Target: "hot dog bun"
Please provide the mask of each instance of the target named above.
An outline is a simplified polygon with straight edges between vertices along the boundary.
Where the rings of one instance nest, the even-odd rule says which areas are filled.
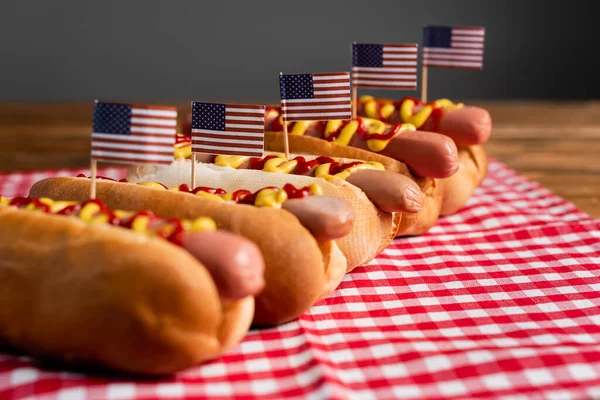
[[[360,189],[340,179],[329,181],[309,176],[271,173],[254,170],[243,169],[239,170],[202,163],[197,163],[196,170],[196,184],[200,186],[219,187],[227,191],[232,191],[242,188],[252,191],[269,186],[282,187],[287,183],[300,187],[307,186],[313,183],[317,183],[325,194],[345,199],[350,203],[354,211],[355,217],[351,232],[343,238],[335,240],[347,261],[347,272],[370,261],[380,253],[380,249],[388,245],[395,236],[400,222],[401,214],[384,213],[376,208]],[[169,187],[191,182],[191,160],[179,159],[167,166],[156,167],[134,166],[129,169],[127,179],[132,182],[157,181]]]
[[[102,224],[85,224],[79,219],[5,207],[0,207],[0,323],[0,342],[34,355],[60,360],[67,363],[112,369],[134,374],[155,375],[169,374],[219,356],[244,337],[252,321],[255,300],[250,296],[237,300],[222,301],[210,274],[201,263],[183,249],[160,239],[146,237],[129,230]]]
[[[293,320],[302,314],[324,295],[325,288],[337,287],[346,269],[346,261],[334,241],[319,245],[311,234],[288,212],[282,210],[224,203],[206,199],[184,193],[161,190],[134,184],[99,180],[97,184],[97,197],[110,207],[128,210],[148,209],[163,217],[193,218],[201,215],[211,217],[219,228],[245,237],[259,246],[265,262],[265,288],[256,298],[256,308],[253,323],[257,325],[275,325]],[[89,179],[62,177],[46,179],[36,183],[31,189],[30,197],[47,197],[58,200],[86,200],[89,195]]]
[[[487,156],[483,148],[477,144],[472,146],[459,147],[459,168],[456,174],[449,178],[442,179],[441,184],[443,187],[443,198],[441,212],[442,216],[454,214],[464,206],[472,195],[475,189],[480,185],[486,174],[488,165]]]

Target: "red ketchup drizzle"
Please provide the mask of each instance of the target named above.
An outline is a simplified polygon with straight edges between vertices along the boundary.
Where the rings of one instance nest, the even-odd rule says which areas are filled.
[[[58,215],[63,215],[67,216],[72,215],[80,211],[80,205],[78,204],[73,204],[75,205],[70,205],[57,212]]]
[[[434,108],[431,115],[430,115],[429,119],[431,122],[431,130],[434,132],[439,132],[440,122],[444,112],[443,108]]]
[[[270,155],[260,159],[262,158],[253,158],[250,160],[250,164],[248,169],[260,170],[264,169],[265,163],[268,161],[278,157],[275,155]]]
[[[100,214],[104,214],[106,215],[108,219],[107,223],[111,225],[120,226],[121,222],[122,221],[118,218],[117,218],[113,211],[108,208],[104,203],[97,199],[93,199],[95,200],[90,200],[84,203],[82,203],[81,208],[90,203],[92,203],[98,205],[100,209],[98,212]]]
[[[114,179],[109,177],[101,176],[97,176],[96,179],[102,180],[106,180],[116,182],[118,181]],[[75,177],[82,178],[86,178],[90,179],[92,177],[84,175],[82,172]],[[119,178],[118,182],[123,183],[128,183],[128,180],[124,178],[120,179]]]
[[[271,111],[275,110],[278,114],[278,116],[274,119],[273,120],[271,124],[271,127],[265,127],[267,131],[268,130],[276,132],[284,130],[283,129],[283,125],[280,119],[281,113],[281,108],[279,107],[267,107],[265,111],[265,117],[267,117]]]
[[[240,204],[245,204],[254,205],[258,192],[252,193],[250,191],[246,190],[238,190],[233,193],[232,198],[235,201]]]
[[[187,184],[182,184],[178,186],[178,190],[182,192],[189,193],[191,192],[191,190]]]
[[[308,161],[302,156],[298,156],[293,159],[298,163],[293,173],[296,174],[304,174],[316,167],[323,164],[329,163],[333,163],[336,161],[330,157],[324,156],[320,156],[315,159]]]
[[[329,173],[331,175],[335,175],[345,170],[355,166],[363,164],[363,162],[359,161],[355,161],[357,162],[352,162],[344,164],[342,164],[338,162],[333,163],[330,168]]]
[[[181,135],[177,135],[176,138],[176,145],[184,144],[188,144],[192,142],[191,136]]]
[[[310,191],[310,187],[295,188],[292,184],[288,184],[284,185],[283,189],[286,193],[289,199],[299,199],[310,196],[311,195]]]
[[[123,228],[130,229],[135,218],[142,216],[148,217],[152,221],[160,218],[150,211],[141,211],[126,219],[119,219],[112,210],[109,209],[104,203],[97,199],[93,199],[80,204],[70,205],[55,213],[59,215],[67,216],[72,215],[78,215],[82,208],[91,203],[98,205],[100,208],[97,214],[103,214],[107,216],[107,222],[109,225],[118,226]],[[185,239],[183,226],[181,220],[177,218],[170,218],[165,221],[165,225],[171,225],[175,229],[171,232],[164,230],[155,232],[157,237],[161,237],[171,242],[176,245],[181,246],[185,245]],[[46,213],[52,213],[49,206],[40,202],[38,198],[16,197],[9,202],[9,206],[13,206],[19,208],[25,208],[30,204],[34,204],[36,208]]]
[[[238,190],[232,193],[232,200],[233,200],[240,204],[245,204],[254,205],[257,196],[260,191],[267,189],[276,189],[276,187],[267,187],[260,189],[253,193],[247,190]],[[296,188],[291,184],[287,184],[282,188],[286,193],[289,199],[295,199],[302,198],[306,197],[310,195],[310,187],[308,186],[300,188]]]
[[[389,132],[380,134],[366,132],[364,129],[359,129],[359,135],[365,140],[389,140],[393,138],[398,132],[401,128],[401,124],[397,124],[393,126],[393,127]]]
[[[32,204],[38,209],[46,213],[50,213],[50,207],[47,205],[41,202],[36,198],[20,197],[16,197],[9,202],[9,206],[14,206],[18,208],[24,208],[31,204]]]

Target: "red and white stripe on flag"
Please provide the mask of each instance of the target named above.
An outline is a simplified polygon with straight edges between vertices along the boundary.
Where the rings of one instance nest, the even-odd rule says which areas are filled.
[[[194,102],[192,113],[192,151],[200,153],[257,157],[262,157],[264,153],[264,139],[265,105],[223,104]]]
[[[409,90],[417,87],[418,44],[384,44],[380,45],[356,44],[353,48],[353,53],[352,83],[354,87]]]
[[[96,160],[115,163],[136,164],[168,164],[173,161],[177,129],[177,109],[173,107],[146,105],[136,105],[96,102],[94,109],[94,117],[91,148],[91,157]]]
[[[285,121],[351,119],[351,103],[350,76],[349,72],[336,72],[334,73],[320,73],[297,75],[282,75],[280,81],[282,93],[281,101],[282,109],[282,117]]]
[[[424,38],[423,55],[423,66],[429,67],[467,69],[475,69],[479,70],[483,68],[485,33],[485,27],[443,27],[431,27],[430,30],[434,32],[438,29],[446,28],[446,31],[437,35],[431,43],[427,43],[428,40]]]

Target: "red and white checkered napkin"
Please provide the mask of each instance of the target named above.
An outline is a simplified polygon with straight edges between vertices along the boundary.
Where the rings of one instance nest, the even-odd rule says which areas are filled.
[[[317,305],[297,321],[265,331],[252,331],[238,347],[222,358],[160,381],[132,381],[89,376],[37,368],[29,359],[0,354],[0,398],[36,396],[43,398],[153,398],[173,396],[276,399],[293,397],[312,398],[396,398],[429,399],[445,398],[566,399],[600,397],[600,223],[531,181],[492,160],[487,179],[460,213],[443,220],[426,236],[396,239],[376,260],[348,275],[337,291]],[[8,195],[23,194],[34,181],[52,173],[29,175],[12,175],[0,177],[0,192]],[[122,170],[108,170],[101,173],[118,177]]]

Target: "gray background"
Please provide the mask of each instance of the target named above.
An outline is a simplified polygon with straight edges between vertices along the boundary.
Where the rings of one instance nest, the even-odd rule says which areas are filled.
[[[350,69],[350,42],[421,42],[423,24],[445,24],[482,25],[486,27],[486,48],[483,72],[436,69],[429,72],[429,98],[444,96],[459,99],[555,98],[600,98],[598,64],[589,56],[597,51],[597,22],[591,9],[592,1],[488,1],[480,0],[428,1],[307,1],[125,1],[14,1],[0,0],[0,100],[74,100],[155,101],[222,100],[278,102],[278,73],[324,72]],[[375,93],[399,97],[413,92],[380,92]]]

